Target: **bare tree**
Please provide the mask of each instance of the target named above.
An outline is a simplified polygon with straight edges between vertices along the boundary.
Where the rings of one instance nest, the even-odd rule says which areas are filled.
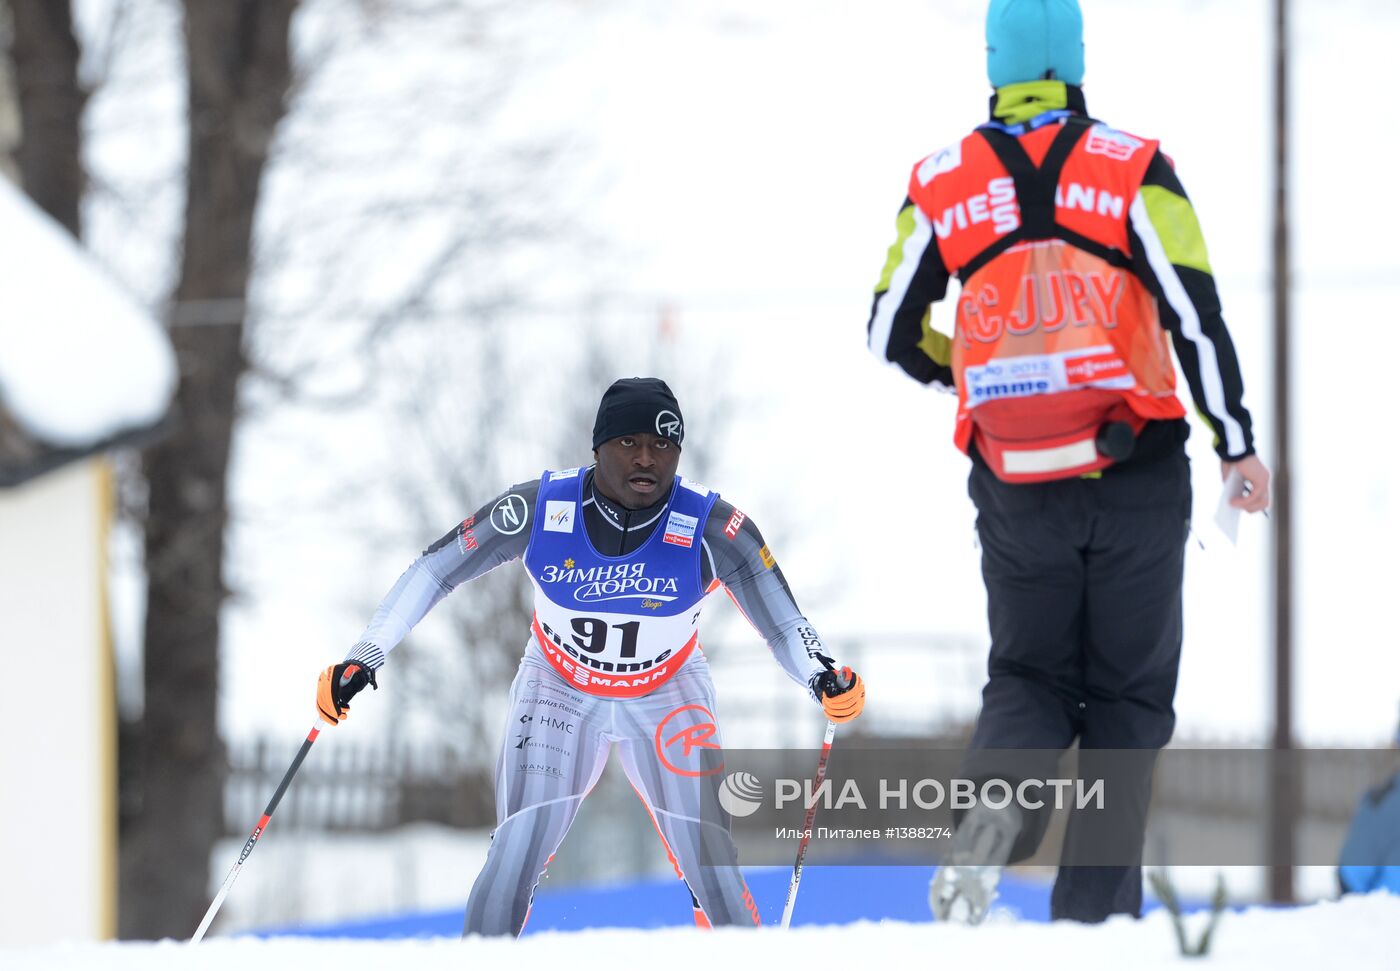
[[[487,135],[508,111],[513,87],[539,57],[541,9],[483,0],[455,3],[413,0],[392,6],[324,0],[317,12],[339,11],[334,37],[312,55],[316,68],[302,76],[273,177],[279,204],[272,206],[259,254],[258,326],[250,344],[253,420],[291,402],[329,424],[349,417],[397,429],[391,463],[377,481],[299,499],[330,527],[352,518],[367,562],[386,550],[417,551],[497,490],[551,462],[585,463],[595,392],[586,416],[554,414],[548,436],[538,434],[529,398],[548,393],[544,375],[523,356],[522,322],[538,316],[540,281],[555,281],[560,266],[583,266],[593,242],[570,216],[569,194],[586,195],[570,178],[566,156],[580,146],[571,134],[528,130],[511,138]],[[473,597],[488,597],[491,607],[467,632],[471,681],[486,695],[510,679],[528,623],[529,603],[518,579],[503,571],[472,585]],[[391,675],[406,706],[393,727],[433,711],[449,716],[434,737],[455,739],[460,751],[495,732],[490,709],[447,704],[444,674],[414,642],[396,654]],[[426,67],[401,69],[366,83],[364,66],[407,44],[418,50]],[[395,503],[404,515],[386,528],[364,515],[372,497]],[[588,370],[581,358],[553,375],[571,384]],[[556,320],[566,331],[578,330],[578,311],[572,321]],[[358,616],[366,605],[357,599],[346,606]]]
[[[145,533],[148,590],[144,658],[145,705],[137,759],[138,812],[129,820],[121,847],[122,933],[124,937],[185,936],[205,910],[210,850],[222,831],[222,788],[226,762],[216,723],[219,676],[219,612],[226,594],[223,572],[227,472],[239,379],[246,367],[243,347],[246,301],[250,279],[253,222],[263,173],[292,81],[288,31],[297,0],[186,1],[184,8],[189,97],[189,127],[185,231],[170,325],[181,368],[176,431],[144,454],[144,471],[150,487]]]
[[[184,246],[169,322],[182,364],[179,431],[144,457],[150,492],[144,524],[149,589],[144,658],[144,715],[124,804],[122,933],[128,937],[188,933],[206,900],[208,849],[223,825],[219,795],[226,761],[216,729],[218,611],[227,599],[228,449],[237,427],[246,432],[269,407],[325,403],[335,409],[374,393],[384,368],[364,365],[400,335],[414,341],[428,322],[454,321],[473,329],[516,298],[497,269],[518,240],[544,232],[531,228],[529,181],[538,174],[544,150],[528,143],[497,151],[474,132],[499,99],[503,80],[492,59],[505,59],[486,23],[506,9],[491,0],[463,4],[410,0],[391,5],[345,0],[315,2],[292,73],[285,44],[293,3],[189,3],[184,12],[191,99]],[[455,42],[452,76],[400,66],[382,76],[374,74],[403,42],[418,43],[435,32]],[[317,379],[347,366],[361,369],[361,384],[326,393]],[[416,140],[460,142],[435,172]],[[261,211],[253,252],[253,213],[269,197],[273,204]],[[283,126],[282,109],[290,90],[293,110]],[[417,86],[406,92],[394,86],[406,75]],[[276,159],[268,155],[274,132],[279,141]]]
[[[81,119],[86,97],[78,78],[79,47],[73,31],[71,9],[66,0],[9,0],[12,36],[10,52],[23,134],[14,156],[26,194],[76,237],[81,237],[80,209],[86,179],[81,158]]]

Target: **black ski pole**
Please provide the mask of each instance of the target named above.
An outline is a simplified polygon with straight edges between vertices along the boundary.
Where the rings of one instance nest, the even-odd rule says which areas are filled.
[[[258,840],[269,824],[272,815],[319,734],[320,726],[319,720],[313,726],[272,797],[259,821],[246,842],[238,859],[232,867],[191,940],[192,945],[201,941],[236,879],[245,861],[251,853]]]

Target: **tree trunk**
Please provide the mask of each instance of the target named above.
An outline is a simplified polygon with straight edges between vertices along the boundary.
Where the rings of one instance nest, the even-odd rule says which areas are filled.
[[[81,117],[87,97],[78,80],[79,47],[73,32],[70,4],[65,0],[10,0],[13,26],[12,54],[23,137],[14,156],[24,189],[34,201],[76,237],[81,237],[80,205],[86,181],[81,156]]]
[[[137,801],[122,838],[121,935],[140,938],[191,936],[209,902],[211,849],[223,831],[222,787],[227,763],[217,726],[219,614],[226,592],[223,581],[226,479],[239,379],[246,367],[243,346],[246,298],[252,261],[252,228],[261,177],[290,87],[289,25],[297,0],[186,0],[184,5],[189,83],[189,151],[184,249],[169,323],[181,370],[175,432],[143,455],[150,492],[145,534],[148,581],[144,663],[145,708],[137,746]]]

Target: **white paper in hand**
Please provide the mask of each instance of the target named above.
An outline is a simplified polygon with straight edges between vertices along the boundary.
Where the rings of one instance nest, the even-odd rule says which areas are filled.
[[[1244,495],[1245,482],[1238,470],[1231,469],[1224,483],[1215,518],[1216,523],[1232,544],[1237,544],[1238,526],[1242,510],[1230,504],[1230,500]]]

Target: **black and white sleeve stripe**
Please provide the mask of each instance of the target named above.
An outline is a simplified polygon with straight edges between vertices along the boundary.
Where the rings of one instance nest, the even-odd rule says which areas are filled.
[[[953,379],[950,364],[945,355],[930,354],[926,325],[930,305],[945,296],[950,278],[935,241],[931,222],[918,206],[906,196],[897,219],[897,237],[890,249],[875,293],[867,328],[869,349],[879,358],[896,365],[921,383],[938,385],[941,390],[953,390]]]
[[[385,653],[372,643],[362,640],[356,644],[346,656],[344,660],[348,662],[355,662],[363,664],[373,670],[378,670],[385,662]]]
[[[1237,460],[1254,452],[1250,414],[1243,402],[1243,381],[1234,346],[1222,316],[1220,302],[1196,216],[1169,162],[1158,152],[1130,209],[1130,232],[1135,272],[1147,283],[1157,300],[1162,323],[1171,335],[1176,353],[1196,404],[1216,434],[1215,449],[1223,459]]]

